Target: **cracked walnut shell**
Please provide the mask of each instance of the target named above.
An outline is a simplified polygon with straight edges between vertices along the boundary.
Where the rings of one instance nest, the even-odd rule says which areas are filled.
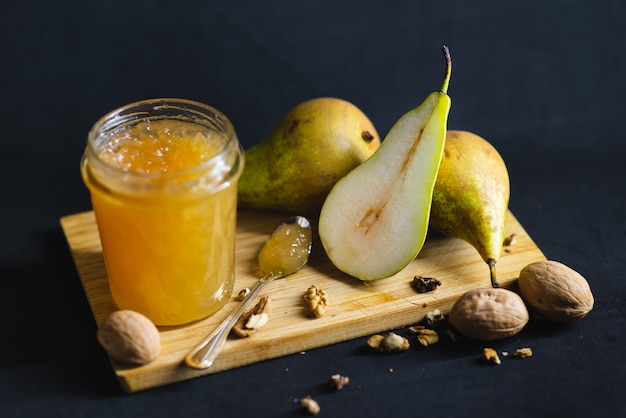
[[[587,280],[577,272],[569,267],[556,261],[548,260],[531,263],[521,270],[518,282],[521,295],[530,306],[532,310],[551,321],[561,323],[570,323],[583,318],[592,310],[594,303],[594,298]]]

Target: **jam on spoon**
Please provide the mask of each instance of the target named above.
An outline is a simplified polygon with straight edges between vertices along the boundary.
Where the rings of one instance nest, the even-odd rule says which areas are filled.
[[[198,369],[205,369],[212,366],[224,345],[230,331],[241,315],[260,292],[263,287],[275,279],[282,278],[299,270],[307,263],[312,243],[312,236],[310,222],[305,217],[297,216],[288,219],[276,228],[267,240],[259,252],[258,257],[262,278],[256,283],[247,296],[233,313],[226,318],[212,333],[192,350],[185,358],[185,363],[190,367]]]

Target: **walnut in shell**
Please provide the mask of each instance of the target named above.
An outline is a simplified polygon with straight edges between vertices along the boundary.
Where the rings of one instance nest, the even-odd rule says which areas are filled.
[[[529,320],[529,313],[521,297],[512,291],[502,288],[484,288],[469,290],[461,296],[452,307],[448,317],[450,324],[461,334],[468,338],[487,341],[499,339],[515,335],[522,330]]]
[[[523,268],[519,277],[519,290],[525,301],[530,305],[531,309],[549,320],[560,323],[570,323],[583,318],[592,310],[594,303],[594,298],[587,280],[577,272],[569,267],[557,261],[547,260],[532,263]]]
[[[110,357],[123,363],[137,365],[141,365],[149,363],[155,360],[160,353],[161,348],[160,335],[156,326],[145,316],[137,312],[130,310],[118,310],[110,314],[102,323],[97,332],[97,336],[98,340]]]

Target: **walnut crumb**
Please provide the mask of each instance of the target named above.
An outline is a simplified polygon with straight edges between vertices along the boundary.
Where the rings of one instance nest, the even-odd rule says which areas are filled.
[[[304,298],[308,303],[310,309],[314,316],[319,318],[325,314],[329,305],[329,301],[328,296],[324,290],[312,284],[307,290],[304,296]]]
[[[330,377],[330,387],[336,390],[340,390],[349,383],[350,379],[348,376],[343,376],[339,374],[335,374]]]
[[[249,288],[245,288],[240,291],[239,292],[236,297],[237,300],[242,301],[247,297],[250,292],[250,290]]]
[[[524,359],[532,356],[533,354],[531,348],[521,348],[516,350],[512,355],[516,358]]]
[[[493,363],[498,365],[502,363],[495,349],[491,348],[484,348],[483,351],[483,358],[485,361]]]
[[[512,234],[504,238],[503,245],[506,246],[511,246],[516,244],[517,240],[517,234],[513,233]]]
[[[300,401],[300,405],[306,409],[309,414],[313,415],[317,415],[320,411],[320,407],[318,403],[314,400],[311,398],[307,396],[307,397],[301,399]]]

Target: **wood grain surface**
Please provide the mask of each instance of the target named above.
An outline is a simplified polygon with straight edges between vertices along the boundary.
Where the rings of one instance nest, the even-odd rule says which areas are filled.
[[[488,267],[470,245],[461,240],[431,234],[416,259],[396,275],[376,282],[363,282],[339,272],[328,260],[318,239],[314,240],[312,253],[308,264],[300,271],[284,279],[272,283],[262,292],[272,297],[273,310],[269,323],[251,337],[240,339],[230,337],[214,365],[206,370],[191,369],[184,364],[185,355],[221,322],[237,306],[236,293],[243,288],[252,286],[259,278],[257,254],[266,238],[289,214],[266,212],[240,211],[238,215],[236,265],[236,282],[233,297],[219,312],[206,319],[182,327],[159,327],[163,350],[156,361],[142,367],[128,367],[111,360],[112,367],[123,389],[129,393],[235,368],[356,338],[367,337],[372,334],[421,322],[428,312],[437,309],[446,314],[459,296],[469,289],[490,286]],[[97,324],[101,323],[108,314],[117,309],[110,295],[97,228],[92,211],[63,217],[61,221],[77,270]],[[507,216],[506,234],[517,234],[517,242],[503,253],[498,265],[498,276],[501,286],[506,287],[516,282],[520,269],[531,262],[546,258],[510,212]],[[317,319],[309,315],[303,295],[312,283],[324,289],[329,296],[330,306],[327,314]],[[418,294],[411,285],[415,275],[438,278],[443,284],[433,292]]]

